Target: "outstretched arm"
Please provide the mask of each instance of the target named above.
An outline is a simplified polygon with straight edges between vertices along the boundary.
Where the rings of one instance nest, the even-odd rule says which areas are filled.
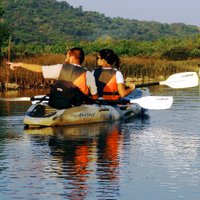
[[[23,63],[19,63],[7,62],[6,64],[10,66],[10,69],[14,70],[18,68],[19,67],[26,69],[33,72],[42,73],[42,67],[41,65],[33,64]]]

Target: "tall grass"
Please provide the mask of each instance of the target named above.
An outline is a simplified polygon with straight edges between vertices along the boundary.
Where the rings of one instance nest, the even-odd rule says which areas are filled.
[[[121,60],[121,69],[124,74],[129,77],[143,78],[148,77],[148,78],[158,80],[164,77],[164,78],[175,73],[187,71],[198,71],[198,60],[177,61],[162,60],[160,59],[155,58],[137,57],[122,57]]]
[[[153,79],[158,81],[163,79],[175,73],[189,71],[199,71],[198,67],[199,61],[198,59],[187,60],[181,61],[172,61],[166,60],[150,57],[151,58],[145,57],[133,57],[124,56],[120,57],[121,62],[120,69],[126,78],[127,77],[132,78],[137,81],[147,79]],[[96,56],[94,55],[88,55],[84,63],[86,67],[92,70],[96,65]]]
[[[149,57],[151,58],[145,57],[132,57],[124,56],[120,57],[121,61],[121,65],[120,69],[125,76],[132,78],[137,81],[138,80],[143,80],[146,78],[158,80],[165,78],[172,74],[179,72],[190,71],[198,71],[199,60],[197,59],[182,61],[176,61],[162,60],[157,58]],[[44,65],[49,65],[54,64],[63,63],[65,59],[65,55],[59,54],[45,54],[43,55],[38,55],[30,57],[23,57],[13,60],[13,62],[17,62],[34,63]],[[9,81],[18,83],[23,82],[27,84],[33,83],[36,84],[45,82],[41,74],[34,73],[21,69],[17,69],[19,70],[9,72]],[[83,64],[86,67],[91,70],[96,67],[96,54],[87,55]],[[7,67],[4,61],[0,69],[1,70],[0,77],[0,82],[6,82],[6,69]]]

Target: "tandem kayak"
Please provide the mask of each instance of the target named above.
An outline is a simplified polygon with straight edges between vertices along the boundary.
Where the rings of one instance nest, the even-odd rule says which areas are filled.
[[[47,101],[43,101],[41,102],[31,102],[33,103],[29,108],[25,114],[24,123],[28,129],[28,127],[37,127],[60,126],[67,125],[97,123],[100,122],[110,121],[125,120],[139,115],[142,116],[148,116],[148,110],[143,108],[137,103],[129,104],[106,105],[98,104],[86,104],[79,106],[75,106],[70,108],[58,110],[49,106]],[[149,89],[136,89],[133,93],[131,98],[139,98],[145,96],[149,96]]]

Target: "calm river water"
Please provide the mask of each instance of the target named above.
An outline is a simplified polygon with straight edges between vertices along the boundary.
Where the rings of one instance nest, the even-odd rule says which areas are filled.
[[[0,102],[0,200],[17,199],[28,199],[32,200],[47,199],[68,199],[79,200],[83,199],[92,200],[96,199],[151,200],[200,200],[200,194],[200,88],[198,87],[187,89],[176,90],[166,87],[151,87],[150,91],[152,95],[165,95],[174,96],[174,102],[172,108],[168,110],[150,111],[150,117],[146,119],[135,118],[127,122],[108,124],[104,123],[80,126],[76,126],[28,130],[24,130],[23,121],[24,113],[31,104],[28,102]]]

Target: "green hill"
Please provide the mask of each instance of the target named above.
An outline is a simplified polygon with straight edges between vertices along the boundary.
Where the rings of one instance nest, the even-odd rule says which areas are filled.
[[[125,39],[144,40],[153,41],[165,37],[185,37],[194,35],[199,33],[199,30],[197,26],[187,25],[181,23],[177,24],[166,24],[155,22],[150,22],[117,18],[111,18],[97,12],[89,12],[83,11],[81,7],[75,8],[66,2],[58,2],[54,0],[1,0],[5,11],[4,18],[10,24],[13,29],[12,40],[16,43],[23,43],[27,44],[31,43],[40,44],[54,44],[58,42],[74,40],[81,41],[81,40],[92,41],[98,38],[109,37],[115,39]]]

